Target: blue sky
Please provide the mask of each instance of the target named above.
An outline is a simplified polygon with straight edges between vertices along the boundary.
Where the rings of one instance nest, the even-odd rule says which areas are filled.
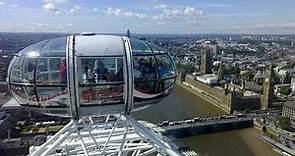
[[[168,0],[86,0],[0,0],[0,31],[5,32],[9,31],[30,32],[104,32],[118,33],[125,32],[129,28],[131,32],[138,33],[235,33],[295,33],[295,0]]]

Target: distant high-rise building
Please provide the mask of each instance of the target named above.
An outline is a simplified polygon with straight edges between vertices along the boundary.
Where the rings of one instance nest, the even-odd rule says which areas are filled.
[[[218,80],[222,80],[224,75],[223,64],[221,59],[219,66],[217,76],[218,74]]]
[[[201,71],[204,73],[202,74],[207,74],[211,73],[211,57],[210,48],[208,47],[206,47],[202,49],[202,53],[201,64]]]
[[[127,29],[126,36],[129,37],[130,37],[130,33],[129,29]]]
[[[274,84],[274,76],[273,67],[271,63],[268,68],[265,72],[265,78],[263,84],[263,95],[261,101],[261,109],[264,110],[265,110],[271,107],[272,102],[273,98],[274,94],[273,96]]]
[[[219,54],[219,48],[218,44],[213,44],[212,46],[211,44],[212,52],[212,53],[217,54]]]

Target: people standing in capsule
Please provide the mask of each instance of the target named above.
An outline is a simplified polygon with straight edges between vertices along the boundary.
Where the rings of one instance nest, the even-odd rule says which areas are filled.
[[[26,69],[26,73],[27,79],[29,83],[33,83],[34,79],[34,67],[33,63],[29,62],[26,67],[27,71]]]
[[[119,67],[119,69],[115,76],[115,80],[118,81],[123,81],[124,80],[123,75],[123,67]]]
[[[61,58],[60,66],[59,67],[59,71],[60,83],[63,84],[67,84],[67,73],[66,60],[65,58]],[[67,88],[64,86],[62,86],[61,89],[64,90]]]
[[[105,70],[105,66],[103,62],[102,62],[100,58],[97,58],[95,62],[95,75],[96,83],[97,83],[103,79],[103,74]]]
[[[95,82],[94,73],[93,69],[92,68],[88,68],[87,73],[88,79],[87,77],[88,83],[94,83]]]
[[[59,72],[60,70],[59,75],[61,84],[66,84],[67,80],[67,75],[66,71],[67,73],[66,60],[65,58],[61,58],[61,62],[59,68]]]

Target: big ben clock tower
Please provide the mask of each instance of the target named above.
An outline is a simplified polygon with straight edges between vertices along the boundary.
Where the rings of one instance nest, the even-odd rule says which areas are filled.
[[[274,82],[274,76],[273,67],[271,63],[268,68],[268,70],[266,70],[265,74],[265,78],[263,84],[263,95],[261,101],[261,108],[262,110],[266,110],[271,107],[272,101],[274,94],[273,96]]]

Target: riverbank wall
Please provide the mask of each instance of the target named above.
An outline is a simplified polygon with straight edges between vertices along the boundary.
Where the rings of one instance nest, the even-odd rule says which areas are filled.
[[[182,81],[177,81],[177,83],[181,86],[186,88],[193,92],[202,98],[208,101],[226,112],[231,114],[235,111],[247,111],[260,109],[260,102],[261,97],[256,95],[257,96],[244,96],[240,95],[235,92],[230,92],[223,88],[213,87],[203,83],[197,80],[192,76],[191,75],[187,75]]]

